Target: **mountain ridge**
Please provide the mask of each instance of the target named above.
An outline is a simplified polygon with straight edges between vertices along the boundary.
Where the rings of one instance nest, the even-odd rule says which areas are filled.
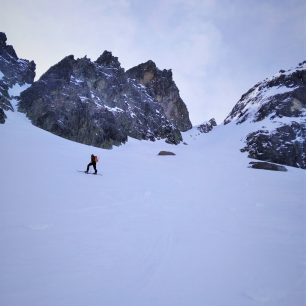
[[[19,59],[13,47],[5,43],[7,39],[5,33],[0,33],[0,122],[5,123],[5,112],[13,109],[10,101],[13,97],[8,89],[15,85],[32,84],[29,88],[22,92],[19,98],[19,111],[24,112],[34,125],[67,139],[98,147],[108,148],[125,143],[129,137],[141,140],[156,140],[163,139],[170,144],[178,144],[183,140],[181,132],[186,132],[192,128],[187,107],[181,98],[173,77],[171,69],[160,70],[151,59],[126,71],[112,52],[106,50],[94,61],[86,57],[77,58],[70,54],[48,69],[37,81],[33,82],[35,74],[35,63]],[[222,124],[249,125],[248,132],[243,138],[240,150],[247,153],[250,158],[306,169],[306,61],[302,61],[297,67],[286,70],[282,69],[276,74],[257,83],[242,95]],[[210,133],[217,125],[214,118],[198,126],[194,134]]]
[[[166,139],[169,143],[178,144],[182,139],[177,121],[171,119],[171,115],[166,115],[164,109],[156,97],[143,85],[135,79],[131,78],[120,65],[118,58],[113,56],[111,52],[105,50],[96,61],[92,61],[86,57],[76,60],[73,55],[69,55],[52,67],[37,81],[27,90],[21,94],[20,99],[19,110],[26,113],[33,123],[38,126],[63,137],[83,143],[108,148],[126,142],[128,136],[138,139]],[[176,86],[172,83],[172,90],[178,93]],[[182,112],[186,112],[189,121],[186,105]]]

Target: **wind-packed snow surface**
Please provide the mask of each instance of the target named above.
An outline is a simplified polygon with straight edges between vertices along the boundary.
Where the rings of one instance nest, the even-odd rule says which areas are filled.
[[[305,294],[306,268],[306,200],[305,195],[306,171],[288,167],[289,172],[274,172],[247,168],[249,159],[240,152],[242,135],[246,135],[246,125],[230,125],[216,127],[211,133],[198,135],[195,131],[183,134],[188,145],[169,146],[163,142],[149,142],[130,139],[126,145],[110,150],[103,150],[65,140],[33,126],[20,112],[7,112],[7,122],[0,126],[1,154],[0,165],[1,202],[0,207],[0,306],[124,306],[245,306],[258,305],[281,306],[304,306],[306,302]],[[77,171],[85,169],[92,153],[99,155],[98,171],[102,176],[87,175]],[[177,156],[156,156],[160,150],[174,151]]]

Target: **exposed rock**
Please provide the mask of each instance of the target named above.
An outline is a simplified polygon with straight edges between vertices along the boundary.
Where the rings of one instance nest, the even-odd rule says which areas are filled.
[[[118,57],[114,57],[111,52],[107,51],[104,51],[102,55],[96,60],[96,63],[99,65],[111,67],[120,69],[121,67],[120,63],[118,59]]]
[[[127,141],[128,136],[138,139],[148,139],[153,141],[157,139],[165,139],[169,143],[178,144],[182,139],[180,132],[176,126],[167,119],[161,104],[149,93],[147,88],[135,80],[127,76],[116,57],[112,56],[111,52],[105,51],[95,62],[91,62],[88,58],[76,59],[71,55],[67,57],[51,68],[36,82],[28,89],[22,93],[20,99],[19,110],[25,112],[33,124],[60,136],[79,142],[109,149],[113,145],[118,145]]]
[[[306,169],[306,125],[302,125],[296,122],[292,122],[291,124],[287,124],[277,128],[271,132],[267,130],[260,130],[249,134],[246,139],[246,145],[241,151],[246,151],[249,153],[249,157],[261,160],[276,162],[280,164],[302,168]]]
[[[210,119],[209,121],[202,124],[197,127],[198,130],[202,133],[209,133],[216,125],[217,127],[217,124],[214,118]]]
[[[175,153],[168,151],[160,151],[158,154],[158,155],[163,156],[170,156],[177,155]]]
[[[250,165],[249,168],[260,169],[267,170],[280,171],[284,171],[284,172],[288,171],[286,167],[279,165],[274,164],[266,162],[250,162],[249,165]]]
[[[7,39],[6,34],[2,32],[0,32],[0,55],[3,56],[7,57],[7,55],[16,59],[18,59],[17,55],[14,49],[11,45],[7,45],[6,43]]]
[[[238,124],[246,121],[257,122],[267,118],[284,117],[299,117],[304,116],[304,111],[306,107],[306,60],[303,65],[291,70],[289,70],[285,73],[279,73],[273,77],[257,84],[242,96],[224,122],[226,124],[232,121]]]
[[[29,62],[29,60],[19,59],[14,49],[11,45],[6,44],[7,37],[4,32],[0,32],[0,123],[4,123],[6,118],[5,111],[11,110],[12,111],[14,110],[12,106],[10,101],[9,88],[16,84],[23,85],[26,83],[29,84],[33,83],[35,75],[35,64],[33,61]]]
[[[0,124],[1,124],[5,123],[6,116],[3,110],[4,109],[0,109]]]
[[[181,131],[186,131],[192,128],[192,125],[189,118],[189,114],[186,106],[179,94],[179,91],[172,77],[172,71],[164,69],[165,70],[159,70],[156,65],[153,61],[149,60],[148,62],[139,65],[128,70],[126,73],[129,78],[134,79],[141,84],[146,87],[149,94],[152,98],[158,101],[161,105],[168,120],[169,120]]]
[[[5,47],[6,45],[7,38],[5,33],[1,32],[0,33],[0,47]]]
[[[254,131],[246,136],[246,146],[241,150],[249,152],[249,157],[253,158],[306,169],[306,61],[295,68],[287,71],[282,71],[271,78],[257,84],[242,96],[229,115],[225,120],[224,125],[232,122],[238,124],[249,124],[253,127]],[[261,128],[258,127],[261,122]]]

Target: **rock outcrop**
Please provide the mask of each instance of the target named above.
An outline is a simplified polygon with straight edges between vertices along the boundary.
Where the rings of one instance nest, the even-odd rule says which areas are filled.
[[[163,109],[167,119],[173,123],[180,131],[186,131],[192,128],[192,125],[189,118],[189,114],[186,106],[179,94],[179,91],[172,77],[172,71],[164,69],[165,70],[159,70],[156,65],[153,61],[150,60],[145,63],[139,65],[128,70],[126,73],[128,77],[135,80],[139,83],[146,87],[149,94],[152,98],[160,103]]]
[[[161,151],[157,154],[160,156],[175,156],[176,154],[174,152],[168,151]]]
[[[6,45],[7,38],[4,32],[0,32],[0,123],[4,123],[6,118],[5,111],[11,110],[12,111],[14,110],[11,104],[10,99],[12,98],[9,93],[9,89],[16,85],[32,84],[34,80],[35,74],[35,62],[23,59],[19,59],[12,45]]]
[[[279,171],[285,172],[288,171],[287,168],[281,165],[274,164],[267,162],[250,162],[249,164],[249,168],[258,169],[266,170]]]
[[[148,84],[134,77],[132,72],[126,73],[119,63],[118,58],[113,56],[110,52],[106,51],[94,62],[87,58],[75,59],[73,55],[68,56],[51,68],[36,82],[28,89],[21,94],[20,99],[19,110],[26,113],[34,125],[71,140],[100,147],[107,148],[126,142],[129,136],[138,139],[147,139],[151,140],[164,139],[169,143],[178,144],[182,139],[179,129],[191,127],[186,106],[179,98],[178,92],[172,79],[171,72],[163,71],[161,79],[155,82],[169,94],[161,99],[154,94]],[[179,100],[180,106],[173,110],[166,111],[161,101],[168,100],[173,104],[170,96],[175,96]],[[174,93],[170,94],[169,88],[173,89]]]
[[[257,159],[306,169],[306,60],[295,68],[287,71],[282,70],[277,74],[271,78],[257,84],[242,96],[229,115],[225,120],[224,124],[232,123],[241,124],[249,123],[253,131],[246,136],[245,143],[245,147],[240,150],[243,152],[248,152],[249,157]]]
[[[216,126],[217,126],[216,120],[213,118],[211,119],[207,122],[205,122],[197,127],[198,130],[202,133],[208,133]]]

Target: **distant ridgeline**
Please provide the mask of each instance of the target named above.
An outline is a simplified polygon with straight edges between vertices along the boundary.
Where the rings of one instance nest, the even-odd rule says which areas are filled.
[[[4,123],[6,118],[5,112],[13,109],[9,89],[15,85],[32,84],[29,88],[22,92],[19,98],[19,111],[24,112],[33,124],[62,137],[85,144],[106,148],[126,142],[129,136],[138,139],[150,140],[165,139],[167,143],[177,144],[182,141],[181,133],[192,128],[187,107],[179,95],[179,91],[173,79],[171,70],[159,70],[152,60],[125,71],[116,57],[106,50],[95,62],[87,58],[75,59],[73,55],[68,56],[52,67],[37,81],[33,83],[35,72],[35,63],[18,58],[12,46],[6,45],[6,35],[0,32],[0,123]],[[253,158],[306,169],[306,61],[299,64],[297,68],[286,71],[282,70],[276,75],[257,84],[242,96],[224,122],[225,126],[230,123],[247,127],[248,133],[245,137],[245,143],[241,150]],[[209,132],[217,125],[213,119],[197,127],[200,134]]]

